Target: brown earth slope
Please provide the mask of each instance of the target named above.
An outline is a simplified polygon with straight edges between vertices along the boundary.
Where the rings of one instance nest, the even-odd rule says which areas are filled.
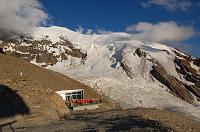
[[[15,117],[15,119],[26,121],[31,120],[45,120],[58,119],[63,116],[68,112],[65,105],[60,96],[54,93],[58,90],[73,89],[85,89],[85,98],[101,98],[98,94],[89,87],[81,83],[66,76],[53,72],[32,64],[26,61],[12,57],[8,55],[0,54],[0,108],[1,106],[0,113],[0,123],[11,118]]]

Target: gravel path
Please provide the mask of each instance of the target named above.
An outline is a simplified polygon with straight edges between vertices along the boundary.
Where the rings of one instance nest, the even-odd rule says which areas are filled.
[[[13,126],[16,132],[59,132],[80,131],[89,132],[102,131],[100,132],[109,131],[120,131],[125,132],[123,131],[144,132],[176,132],[174,131],[181,132],[199,132],[200,128],[200,123],[186,118],[180,115],[170,112],[153,109],[149,109],[137,108],[138,109],[118,110],[97,111],[89,112],[90,111],[73,112],[65,119],[58,121],[46,122],[33,124],[29,123],[18,125]],[[12,131],[8,126],[3,128],[3,132]]]

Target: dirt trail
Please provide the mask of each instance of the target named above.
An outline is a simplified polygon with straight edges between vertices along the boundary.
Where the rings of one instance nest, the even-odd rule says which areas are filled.
[[[190,120],[183,117],[170,112],[153,109],[149,109],[137,108],[138,109],[120,110],[95,111],[91,112],[87,111],[77,112],[73,112],[66,120],[57,121],[35,125],[30,125],[25,124],[20,126],[15,126],[15,130],[18,132],[29,132],[27,131],[36,132],[42,132],[44,131],[53,132],[80,131],[84,131],[88,132],[95,131],[122,131],[145,132],[149,131],[162,132],[199,132],[200,128],[200,123],[195,121]]]

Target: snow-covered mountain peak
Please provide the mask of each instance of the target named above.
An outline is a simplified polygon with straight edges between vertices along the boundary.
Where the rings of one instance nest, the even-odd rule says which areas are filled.
[[[2,41],[1,44],[6,50],[10,54],[26,60],[32,63],[77,79],[94,88],[101,93],[106,95],[119,104],[124,108],[129,108],[141,106],[141,101],[143,107],[153,107],[165,109],[173,108],[178,111],[183,111],[185,109],[191,109],[187,111],[191,114],[200,114],[199,110],[200,90],[200,59],[188,55],[173,48],[160,43],[153,43],[143,42],[134,39],[134,36],[126,33],[112,33],[100,35],[87,35],[72,31],[66,28],[52,26],[54,27],[40,27],[35,30],[33,34],[28,37],[21,38],[21,40],[12,40]]]
[[[136,42],[136,40],[133,39],[132,35],[125,33],[122,32],[105,34],[101,35],[102,34],[94,34],[90,35],[82,34],[81,33],[72,31],[66,28],[54,26],[50,27],[40,27],[36,28],[32,35],[34,38],[35,39],[41,39],[46,38],[50,40],[54,43],[59,42],[61,36],[67,39],[72,42],[72,43],[82,45],[84,48],[84,45],[98,44],[99,45],[106,45],[114,43],[124,43],[132,41]],[[137,41],[138,43],[142,43],[138,41]]]

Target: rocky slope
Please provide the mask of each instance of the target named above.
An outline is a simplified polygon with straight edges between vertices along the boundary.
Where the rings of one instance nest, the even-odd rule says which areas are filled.
[[[186,113],[193,116],[200,117],[199,107],[200,93],[200,59],[186,54],[178,50],[160,43],[145,43],[140,41],[134,40],[132,35],[124,33],[112,33],[105,35],[86,35],[71,31],[65,28],[57,27],[52,27],[46,28],[40,27],[35,30],[35,32],[27,36],[14,37],[0,42],[6,53],[26,60],[32,63],[63,74],[72,76],[73,78],[77,79],[94,88],[99,92],[108,96],[124,108],[129,108],[141,106],[146,107],[154,107],[164,109],[169,109]]]
[[[83,84],[79,83],[79,82],[68,77],[55,72],[50,71],[35,65],[31,64],[28,62],[8,55],[0,54],[0,87],[0,124],[3,124],[15,119],[21,122],[33,121],[34,122],[52,120],[56,120],[64,117],[69,111],[61,97],[54,92],[58,90],[73,89],[81,88],[85,90],[85,94],[86,98],[101,98],[98,94],[89,87]]]

